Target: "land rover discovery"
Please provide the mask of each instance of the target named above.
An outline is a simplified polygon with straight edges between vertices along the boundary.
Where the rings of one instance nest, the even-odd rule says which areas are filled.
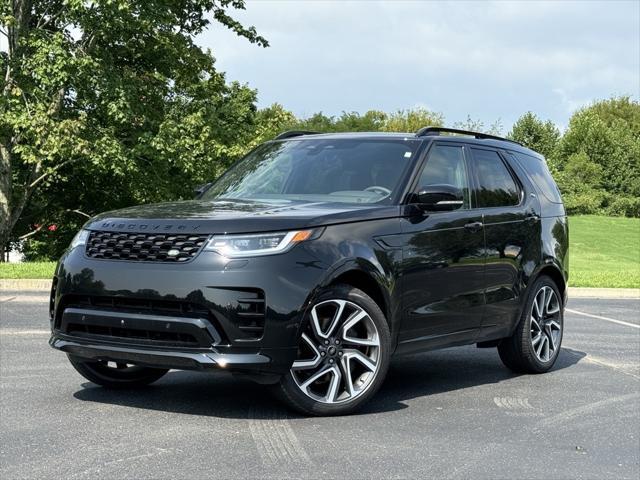
[[[542,156],[510,140],[479,133],[427,126],[415,133],[373,133],[317,134],[310,132],[287,132],[255,148],[193,200],[138,206],[102,214],[90,220],[73,240],[57,266],[50,299],[51,346],[66,353],[75,370],[92,382],[110,388],[138,387],[160,379],[169,369],[224,370],[271,385],[291,407],[310,415],[349,414],[369,400],[382,385],[391,356],[468,344],[496,348],[504,364],[514,372],[541,373],[551,369],[561,348],[568,273],[568,225],[561,197]]]

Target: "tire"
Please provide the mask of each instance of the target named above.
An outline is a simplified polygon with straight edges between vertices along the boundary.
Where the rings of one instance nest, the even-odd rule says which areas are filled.
[[[108,366],[111,363],[115,364],[115,362],[98,361],[90,361],[71,355],[67,355],[71,364],[83,377],[92,382],[107,388],[116,389],[134,388],[147,385],[159,379],[167,373],[169,369],[159,369],[139,366],[123,363],[119,363],[117,367]]]
[[[564,309],[563,300],[554,281],[549,276],[541,276],[535,281],[530,290],[519,322],[512,336],[503,340],[498,347],[500,357],[505,366],[515,372],[522,373],[543,373],[552,368],[560,352],[564,327],[563,316]]]
[[[334,285],[321,292],[304,320],[297,357],[290,370],[275,387],[278,394],[289,407],[305,415],[324,416],[352,414],[373,397],[383,382],[389,366],[391,340],[388,323],[381,309],[370,297],[360,290],[348,285]]]

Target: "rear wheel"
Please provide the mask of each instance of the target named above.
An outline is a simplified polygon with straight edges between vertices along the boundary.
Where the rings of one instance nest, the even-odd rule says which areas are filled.
[[[554,281],[545,275],[536,280],[532,288],[519,323],[512,336],[502,341],[498,348],[500,358],[507,367],[516,372],[533,373],[543,373],[549,370],[555,362],[560,352],[563,333],[563,311],[562,298]]]
[[[167,373],[168,369],[159,369],[139,366],[124,362],[98,361],[92,361],[83,359],[72,355],[68,355],[69,360],[72,365],[83,377],[92,382],[105,387],[112,388],[132,388],[147,385],[159,379]]]
[[[388,325],[383,313],[375,302],[361,290],[345,285],[339,285],[325,289],[311,309],[299,341],[297,358],[288,373],[280,380],[279,389],[286,402],[300,412],[313,415],[340,415],[353,412],[371,398],[382,384],[388,368],[390,352],[390,337]]]

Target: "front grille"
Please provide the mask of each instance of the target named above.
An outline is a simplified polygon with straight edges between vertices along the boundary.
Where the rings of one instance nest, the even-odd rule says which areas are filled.
[[[145,299],[125,297],[89,295],[75,295],[71,294],[64,297],[64,308],[71,307],[75,307],[104,308],[111,311],[121,311],[129,313],[139,313],[160,315],[208,318],[212,315],[209,309],[201,305],[193,303],[180,301],[155,299]]]
[[[86,255],[92,258],[103,259],[154,262],[185,262],[194,258],[200,251],[208,239],[208,235],[186,234],[138,233],[99,231],[91,231],[86,246]]]

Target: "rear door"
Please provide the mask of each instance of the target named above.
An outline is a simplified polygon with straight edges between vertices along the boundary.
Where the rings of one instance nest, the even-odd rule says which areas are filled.
[[[498,150],[473,146],[470,150],[471,154],[477,212],[481,214],[484,227],[486,263],[485,272],[485,293],[486,305],[483,318],[481,336],[485,338],[507,335],[519,315],[520,302],[526,285],[525,279],[539,263],[540,247],[540,219],[538,215],[539,203],[527,180],[518,178],[515,172]]]
[[[470,342],[477,334],[481,323],[484,303],[484,236],[481,211],[472,209],[471,175],[465,145],[449,142],[435,142],[429,150],[426,161],[415,185],[416,192],[422,187],[438,184],[448,184],[464,190],[464,205],[455,211],[419,213],[402,219],[403,238],[402,291],[403,318],[398,340],[398,351],[409,351]]]

